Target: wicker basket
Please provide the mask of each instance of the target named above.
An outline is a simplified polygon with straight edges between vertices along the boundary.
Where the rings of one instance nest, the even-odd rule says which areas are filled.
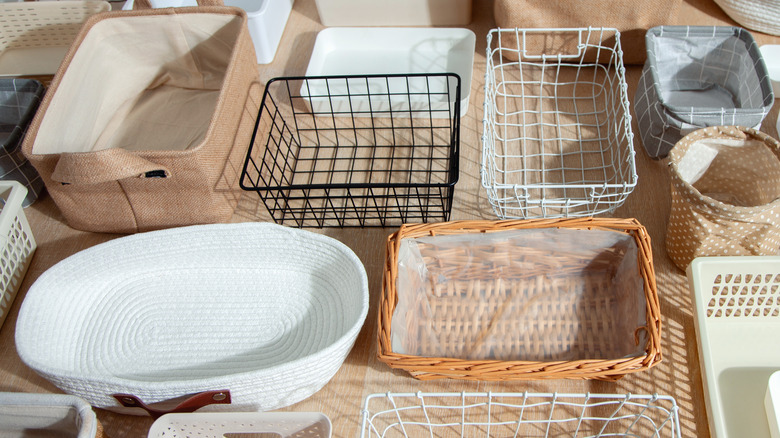
[[[419,379],[453,378],[475,380],[526,380],[567,378],[616,380],[626,374],[650,368],[661,360],[660,339],[660,313],[653,266],[650,239],[644,227],[634,219],[607,219],[579,218],[500,221],[466,221],[431,224],[404,225],[388,238],[382,294],[379,317],[379,359],[393,368],[404,369]],[[643,290],[644,297],[633,295],[633,301],[643,303],[646,325],[635,328],[632,340],[639,354],[605,356],[606,352],[591,358],[580,355],[569,360],[543,359],[512,356],[493,359],[467,359],[460,355],[447,354],[442,357],[431,357],[408,350],[409,354],[396,352],[391,327],[399,301],[397,282],[399,275],[399,250],[404,239],[472,233],[492,233],[502,231],[540,229],[544,228],[563,231],[601,230],[626,234],[633,237],[638,265],[635,271],[641,279],[634,278]],[[444,303],[440,295],[434,299],[422,324],[432,325],[442,345],[450,345],[477,339],[485,332],[484,309],[500,309],[495,314],[517,303],[518,297],[528,303],[536,299],[528,285],[538,281],[547,282],[560,271],[582,269],[586,276],[582,277],[595,296],[608,297],[618,293],[613,283],[599,280],[596,276],[604,277],[614,259],[608,250],[595,254],[590,258],[576,258],[557,251],[554,256],[541,254],[535,249],[502,244],[480,249],[483,259],[495,260],[495,265],[485,269],[465,269],[462,256],[440,256],[435,267],[443,273],[450,288]],[[573,346],[576,341],[563,332],[573,327],[580,327],[583,333],[602,325],[610,325],[601,315],[571,310],[571,302],[548,300],[552,305],[545,315],[538,314],[534,318],[552,317],[561,331],[543,339],[558,339],[562,350]],[[521,257],[532,259],[546,257],[550,271],[546,273],[522,268],[523,261],[518,259],[518,251],[526,251]],[[511,270],[511,274],[498,281],[492,271]],[[526,342],[519,336],[505,336],[506,344]],[[599,327],[596,336],[611,336],[609,327]],[[405,316],[406,326],[411,333],[411,326],[421,323]],[[515,345],[499,345],[492,350],[513,350]],[[491,330],[495,330],[495,316],[488,316]],[[512,325],[507,332],[522,333]],[[502,260],[510,260],[510,264],[501,265]],[[572,286],[582,289],[583,284]],[[421,254],[427,256],[423,247]]]

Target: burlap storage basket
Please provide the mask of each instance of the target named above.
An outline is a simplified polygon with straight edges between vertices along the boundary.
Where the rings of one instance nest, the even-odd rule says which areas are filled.
[[[203,0],[200,7],[117,11],[96,15],[86,22],[59,69],[29,129],[22,150],[41,175],[46,186],[68,223],[76,229],[106,232],[132,232],[192,224],[222,222],[231,218],[239,195],[237,183],[245,146],[251,138],[260,92],[256,60],[243,9],[220,6],[220,0]]]
[[[585,1],[549,0],[496,0],[494,6],[494,15],[497,26],[501,28],[562,28],[605,27],[619,29],[623,51],[623,63],[628,64],[642,64],[646,58],[644,37],[647,30],[652,27],[671,23],[678,10],[681,0],[672,0],[661,2],[649,0],[595,0]]]
[[[671,184],[672,204],[666,239],[667,252],[677,266],[684,270],[693,259],[700,256],[776,255],[780,246],[780,153],[780,142],[756,130],[740,127],[708,127],[693,132],[680,140],[670,152]]]

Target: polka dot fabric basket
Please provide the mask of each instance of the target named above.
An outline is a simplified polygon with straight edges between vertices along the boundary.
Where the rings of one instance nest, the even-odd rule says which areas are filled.
[[[776,255],[780,244],[780,141],[754,129],[732,126],[702,128],[689,134],[675,145],[670,154],[672,204],[666,240],[667,251],[676,265],[684,270],[695,257],[706,256]]]

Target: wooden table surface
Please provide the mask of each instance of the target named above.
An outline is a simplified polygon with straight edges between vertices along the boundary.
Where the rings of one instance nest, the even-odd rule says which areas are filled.
[[[352,351],[335,377],[315,395],[284,410],[323,412],[332,420],[334,437],[359,437],[362,404],[366,395],[379,392],[440,391],[526,391],[539,392],[664,394],[674,396],[678,404],[682,437],[708,436],[708,428],[693,319],[692,302],[684,273],[674,266],[665,251],[664,240],[670,207],[669,180],[666,162],[648,159],[634,126],[639,184],[623,206],[615,212],[614,217],[634,217],[646,226],[653,240],[653,251],[662,315],[663,362],[651,370],[630,375],[616,382],[556,380],[502,383],[449,380],[421,382],[400,371],[394,371],[376,359],[377,316],[384,251],[384,242],[393,229],[326,229],[317,231],[340,240],[353,249],[363,262],[368,273],[371,305],[368,317]],[[19,307],[28,288],[40,274],[60,260],[83,249],[120,236],[77,231],[68,227],[50,197],[46,195],[25,211],[38,244],[34,259],[0,334],[0,391],[55,392],[59,390],[21,363],[14,346],[14,329]],[[474,0],[472,29],[477,35],[470,108],[461,125],[461,172],[451,219],[494,219],[479,178],[485,62],[485,36],[494,25],[492,0]],[[258,66],[263,81],[274,77],[304,74],[317,32],[322,29],[313,0],[297,0],[273,64]],[[152,422],[150,418],[121,415],[96,409],[105,437],[145,437]],[[709,0],[683,0],[676,24],[734,24]],[[255,193],[247,193],[242,197],[233,222],[268,220],[268,216]],[[633,99],[641,66],[629,66],[628,71],[629,96]],[[764,122],[764,131],[775,136],[776,108]],[[780,42],[780,38],[754,33],[759,43]]]

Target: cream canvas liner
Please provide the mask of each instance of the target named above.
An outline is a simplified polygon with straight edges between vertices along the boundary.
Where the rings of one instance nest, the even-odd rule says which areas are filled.
[[[695,257],[705,256],[777,255],[780,248],[780,152],[780,142],[764,133],[748,128],[732,126],[719,126],[697,130],[681,139],[670,152],[672,206],[666,239],[667,251],[677,266],[684,270]]]
[[[241,17],[234,15],[209,13],[150,16],[129,16],[96,23],[76,52],[43,119],[32,149],[34,154],[48,154],[68,152],[88,152],[114,148],[130,150],[184,150],[199,145],[204,139],[216,106],[220,91],[242,24]]]

